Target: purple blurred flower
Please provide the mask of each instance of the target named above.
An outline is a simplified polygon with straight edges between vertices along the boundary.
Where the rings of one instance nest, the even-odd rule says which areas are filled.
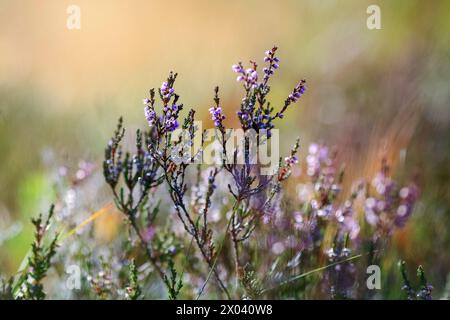
[[[339,209],[335,211],[335,217],[340,227],[341,233],[348,234],[350,239],[353,240],[357,238],[359,234],[360,230],[360,226],[357,220],[356,214],[355,214],[353,206],[353,201],[347,200]]]
[[[400,203],[399,207],[397,209],[395,221],[396,226],[403,227],[412,213],[414,205],[417,200],[418,196],[418,189],[415,185],[411,184],[410,186],[404,187],[399,191]]]
[[[309,146],[308,151],[309,153],[306,159],[307,165],[307,172],[308,176],[314,177],[318,177],[321,172],[322,167],[329,166],[332,164],[332,160],[329,157],[329,150],[326,146],[319,144],[314,143]]]
[[[388,234],[392,233],[395,227],[399,228],[404,226],[413,211],[414,205],[418,197],[418,190],[416,186],[412,184],[407,187],[399,188],[397,184],[388,176],[389,168],[386,164],[386,160],[383,160],[382,170],[375,177],[372,182],[372,187],[376,192],[365,200],[365,217],[367,222],[375,227],[376,237],[381,236],[386,233]]]
[[[156,229],[155,226],[151,225],[147,227],[147,228],[144,232],[143,236],[146,241],[151,241],[154,237],[156,233]]]

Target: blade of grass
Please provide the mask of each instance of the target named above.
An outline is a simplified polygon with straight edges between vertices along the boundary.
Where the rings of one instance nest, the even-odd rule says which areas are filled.
[[[313,274],[324,270],[331,267],[360,258],[365,254],[359,254],[354,256],[353,256],[346,259],[335,262],[325,266],[314,269],[299,275],[297,275],[289,279],[282,282],[278,285],[274,287],[263,290],[262,293],[265,293],[279,288],[290,283]]]
[[[230,218],[226,229],[224,238],[221,243],[220,247],[216,254],[212,267],[211,267],[209,272],[196,299],[196,300],[200,300],[199,299],[203,293],[204,290],[213,272],[219,256],[222,249],[225,241],[229,232],[229,230],[231,223],[232,219]]]

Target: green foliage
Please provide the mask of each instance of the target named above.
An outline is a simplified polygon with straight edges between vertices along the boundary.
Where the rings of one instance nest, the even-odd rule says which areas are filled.
[[[432,296],[431,294],[433,287],[428,284],[423,267],[419,266],[417,269],[417,276],[419,283],[418,289],[415,289],[411,283],[408,277],[406,269],[406,265],[405,261],[400,261],[399,266],[403,281],[403,285],[402,289],[406,292],[408,300],[431,300]]]
[[[129,285],[126,289],[126,294],[128,299],[133,300],[137,300],[141,298],[142,292],[140,285],[139,287],[138,278],[138,271],[136,267],[135,262],[136,261],[132,260],[129,265],[129,281],[130,281]]]
[[[263,291],[262,285],[260,280],[257,277],[256,273],[252,270],[244,270],[244,273],[241,281],[245,291],[246,296],[251,299],[256,299],[260,297]]]
[[[172,300],[176,300],[183,286],[182,277],[182,275],[178,277],[177,271],[176,271],[174,262],[171,258],[168,263],[169,266],[170,276],[164,275],[164,279],[163,280],[168,290],[169,299]]]
[[[12,276],[8,281],[3,280],[5,279],[0,279],[0,300],[12,300],[14,299],[13,290],[13,282],[14,280]]]
[[[31,252],[25,269],[25,273],[21,275],[16,286],[20,289],[16,297],[20,298],[36,300],[43,300],[46,296],[42,282],[46,275],[51,265],[51,260],[56,253],[58,235],[55,235],[48,244],[45,243],[47,231],[50,229],[50,223],[54,213],[54,205],[52,205],[49,210],[48,218],[44,221],[41,213],[36,219],[32,218],[32,223],[35,228],[34,242],[32,243]]]

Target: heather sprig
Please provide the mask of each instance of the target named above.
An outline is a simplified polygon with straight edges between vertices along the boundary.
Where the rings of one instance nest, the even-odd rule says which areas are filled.
[[[243,82],[245,90],[248,91],[257,86],[258,75],[257,70],[257,65],[254,61],[250,61],[251,65],[251,67],[246,69],[244,68],[242,63],[238,61],[238,64],[232,66],[233,71],[237,73],[238,75],[236,80],[242,82]]]
[[[171,300],[176,300],[183,286],[182,277],[182,275],[180,276],[179,277],[175,268],[174,263],[171,259],[169,262],[169,268],[170,274],[169,276],[165,275],[164,277],[164,281],[166,285],[169,289],[168,292],[170,301]]]
[[[139,210],[146,201],[149,201],[149,190],[158,186],[163,182],[164,177],[161,172],[157,163],[154,159],[151,152],[151,133],[148,132],[143,135],[139,129],[136,134],[136,152],[133,154],[127,151],[123,157],[121,146],[121,141],[125,133],[122,118],[120,118],[114,135],[110,141],[105,151],[105,159],[103,163],[103,171],[106,182],[110,185],[114,196],[114,200],[117,207],[127,218],[131,227],[138,237],[147,257],[158,272],[159,276],[163,279],[164,272],[155,254],[147,240],[140,226],[138,216]]]
[[[433,286],[430,285],[427,280],[425,274],[425,272],[422,266],[420,265],[417,270],[417,276],[420,282],[420,286],[419,290],[417,294],[417,298],[423,300],[432,300],[432,294]]]
[[[215,180],[219,172],[218,168],[213,170],[211,170],[208,176],[208,180],[206,192],[204,196],[204,206],[201,211],[201,215],[203,220],[203,225],[201,229],[201,237],[202,241],[205,245],[206,250],[209,257],[214,257],[215,253],[215,248],[213,240],[212,242],[212,237],[213,231],[210,227],[208,219],[208,213],[210,208],[212,204],[212,200],[211,199],[216,188]]]
[[[263,291],[263,289],[262,284],[254,270],[244,270],[244,273],[242,277],[242,284],[244,288],[245,292],[245,294],[244,298],[251,299],[258,299],[261,295]]]
[[[108,261],[105,261],[105,258],[101,256],[100,259],[100,270],[89,275],[87,278],[91,287],[91,289],[97,298],[102,300],[107,299],[112,296],[113,296],[113,292],[117,290],[117,284],[113,280],[113,273],[111,265]]]
[[[179,126],[179,112],[183,109],[183,105],[178,103],[179,97],[175,92],[173,87],[177,76],[178,75],[171,72],[168,78],[161,86],[158,91],[162,104],[162,114],[158,117],[155,107],[155,89],[150,89],[150,97],[143,100],[144,106],[144,113],[148,123],[151,128],[155,128],[159,135],[169,132],[175,131]]]
[[[195,110],[190,110],[182,125],[183,133],[187,133],[187,143],[181,135],[178,139],[172,139],[172,133],[178,126],[178,115],[183,105],[176,104],[180,97],[174,93],[173,86],[177,75],[172,73],[159,90],[160,97],[163,104],[163,115],[156,117],[155,108],[155,99],[154,90],[150,90],[150,98],[144,101],[146,105],[145,113],[149,121],[150,129],[145,138],[145,151],[142,150],[142,142],[138,131],[136,145],[138,150],[137,154],[148,154],[148,165],[149,171],[147,175],[150,180],[141,190],[139,199],[135,201],[133,191],[135,186],[134,177],[142,176],[142,170],[139,166],[134,174],[133,171],[134,165],[126,160],[131,158],[126,156],[124,163],[117,161],[113,169],[118,165],[124,166],[122,170],[116,170],[124,173],[124,179],[128,188],[128,197],[125,201],[123,188],[118,194],[115,190],[116,183],[108,183],[112,187],[117,207],[128,216],[131,224],[139,236],[141,234],[135,216],[137,209],[143,201],[147,200],[146,196],[150,188],[155,188],[160,184],[165,181],[168,188],[170,197],[174,205],[175,211],[186,232],[193,237],[208,267],[213,269],[214,276],[222,291],[229,297],[229,294],[213,265],[214,253],[214,245],[212,241],[212,233],[205,224],[202,228],[185,201],[185,194],[188,188],[185,178],[188,168],[195,160],[198,155],[191,156],[185,149],[190,147],[198,130],[194,122]],[[163,281],[167,284],[166,277],[156,257],[156,253],[152,252],[144,237],[140,236],[141,242],[147,251],[147,256],[158,271]],[[108,165],[114,162],[114,158],[109,150],[112,148],[107,148],[104,168],[109,169]],[[108,179],[109,170],[104,170],[107,182],[112,179]],[[116,134],[112,141],[120,140],[121,136]],[[206,220],[207,207],[203,214]],[[208,198],[213,194],[210,190]],[[115,131],[120,132],[121,127]],[[173,263],[169,258],[168,263]]]
[[[284,112],[290,104],[297,102],[305,92],[306,90],[306,80],[302,79],[293,90],[292,92],[285,101],[285,103],[282,109],[277,115],[277,117],[283,117]]]
[[[166,136],[163,150],[153,149],[153,155],[164,173],[165,180],[168,187],[170,197],[175,207],[175,211],[186,232],[192,236],[196,244],[199,249],[204,260],[213,273],[216,280],[220,288],[228,298],[230,296],[214,265],[214,245],[212,242],[212,233],[208,230],[206,226],[200,227],[197,220],[189,209],[185,198],[188,187],[186,179],[186,174],[190,165],[194,163],[196,155],[189,156],[187,161],[174,161],[173,157],[173,150],[183,144],[183,140],[180,139],[172,143]],[[193,141],[198,130],[194,122],[195,111],[191,109],[185,119],[182,127],[184,132],[188,132],[189,137],[189,141]],[[172,156],[166,156],[169,154]]]
[[[123,119],[124,118],[120,117],[115,131],[113,136],[109,142],[106,148],[105,153],[105,159],[103,163],[103,171],[106,182],[114,189],[117,184],[123,169],[122,156],[122,152],[121,148],[120,143],[125,133],[125,129],[123,127]]]
[[[45,243],[47,233],[49,229],[54,213],[54,205],[51,205],[47,218],[44,220],[41,213],[38,217],[31,220],[35,228],[34,241],[31,247],[31,251],[26,268],[26,272],[20,277],[16,286],[19,286],[18,291],[15,298],[24,299],[41,300],[46,298],[42,281],[46,276],[51,264],[51,259],[55,256],[58,245],[58,234],[50,238],[49,243]]]
[[[133,300],[137,300],[141,298],[142,292],[141,288],[138,281],[138,271],[136,267],[135,262],[134,260],[131,260],[129,266],[129,284],[126,288],[126,295],[127,299]]]
[[[268,84],[267,83],[270,78],[274,73],[274,70],[278,69],[280,60],[279,58],[275,56],[276,52],[278,48],[274,46],[271,50],[267,50],[265,53],[264,62],[268,62],[268,66],[263,68],[264,76],[264,84]]]
[[[417,267],[417,277],[419,281],[419,288],[415,289],[411,283],[407,274],[406,267],[406,261],[399,261],[398,265],[402,276],[403,282],[402,290],[406,292],[407,298],[409,300],[432,300],[432,292],[433,288],[428,282],[426,278],[424,270],[422,266]]]
[[[209,109],[210,114],[216,128],[217,128],[223,133],[224,133],[224,129],[223,120],[226,118],[220,105],[220,99],[218,95],[219,89],[219,87],[215,87],[215,91],[214,89],[215,94],[214,99],[215,105]]]
[[[282,189],[282,183],[288,179],[292,172],[293,167],[298,163],[298,153],[300,146],[300,140],[301,139],[297,138],[296,142],[292,148],[289,156],[284,158],[284,163],[280,157],[278,170],[276,179],[272,179],[271,183],[268,187],[269,191],[268,195],[264,201],[263,205],[261,206],[261,210],[263,214],[263,221],[266,223],[270,222],[274,217],[279,205],[279,199],[280,193]]]
[[[264,60],[268,65],[263,69],[264,75],[263,80],[259,82],[256,62],[250,61],[251,67],[246,69],[241,62],[231,67],[238,75],[237,81],[242,81],[245,89],[245,95],[242,100],[240,109],[237,113],[244,134],[243,164],[237,164],[238,150],[234,149],[232,156],[234,160],[230,163],[223,162],[223,168],[231,175],[233,183],[228,185],[229,191],[236,200],[232,210],[231,217],[230,232],[235,254],[235,271],[237,279],[242,273],[240,257],[240,247],[243,242],[248,240],[257,225],[259,216],[265,212],[267,218],[269,210],[275,207],[272,203],[274,195],[278,192],[280,183],[288,178],[292,167],[298,160],[296,154],[299,146],[297,141],[290,156],[285,159],[286,163],[280,166],[278,177],[261,176],[259,164],[251,164],[250,157],[251,144],[255,143],[257,149],[272,136],[273,121],[276,117],[281,118],[288,105],[295,101],[290,98],[279,113],[274,113],[274,109],[266,99],[270,89],[268,83],[275,70],[279,68],[279,59],[276,55],[277,46],[266,52]],[[226,149],[227,138],[223,125],[221,115],[222,110],[218,108],[217,88],[215,94],[216,107],[210,109],[215,126],[219,129],[222,135],[222,152],[225,158],[229,156]],[[253,201],[255,197],[263,198],[263,205],[258,207],[259,214],[254,209]],[[295,89],[292,96],[298,99],[305,89],[303,81],[302,86]],[[273,184],[268,195],[265,195],[265,190]],[[252,136],[250,130],[254,130],[256,136]]]
[[[261,82],[257,81],[259,80],[256,62],[250,61],[251,67],[246,69],[241,62],[231,68],[238,74],[237,81],[243,82],[246,95],[242,100],[240,109],[237,113],[239,119],[244,130],[253,129],[257,131],[262,130],[266,130],[267,139],[271,137],[271,131],[274,127],[273,120],[283,118],[286,110],[291,104],[297,102],[306,90],[306,80],[301,80],[286,99],[281,109],[277,113],[266,98],[270,91],[270,87],[268,83],[275,70],[279,68],[279,59],[276,55],[277,47],[274,47],[270,50],[266,51],[264,61],[268,64],[263,69],[264,76]]]
[[[187,165],[188,164],[182,163],[179,166],[173,165],[169,168],[163,163],[163,167],[166,174],[166,180],[170,190],[170,196],[175,206],[175,210],[186,232],[191,235],[200,251],[203,258],[213,273],[215,278],[221,289],[229,299],[230,296],[216,269],[214,264],[215,254],[214,245],[212,241],[212,232],[207,226],[208,199],[205,203],[205,207],[202,212],[204,225],[201,227],[199,223],[201,219],[199,218],[195,218],[188,208],[184,199],[187,188],[185,181],[185,176]],[[213,186],[215,177],[214,173],[209,180],[208,192],[206,198],[210,198],[214,189]]]
[[[298,162],[298,158],[297,153],[299,149],[300,145],[300,141],[297,138],[296,142],[292,148],[291,151],[290,155],[284,159],[284,164],[280,166],[278,172],[278,176],[277,178],[279,182],[281,182],[289,178],[290,174],[291,176],[292,169]],[[281,158],[280,161],[281,163]]]

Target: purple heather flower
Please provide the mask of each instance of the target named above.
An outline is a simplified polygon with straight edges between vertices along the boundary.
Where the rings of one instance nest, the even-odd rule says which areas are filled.
[[[298,158],[296,154],[298,150],[299,146],[299,140],[297,140],[296,143],[291,150],[291,154],[287,157],[285,159],[285,164],[279,168],[278,175],[278,181],[280,182],[286,180],[290,175],[292,171],[292,167],[296,164],[298,163]],[[270,133],[270,131],[269,130],[268,133],[268,138]]]
[[[160,89],[161,94],[163,97],[163,99],[168,100],[172,97],[174,93],[174,89],[169,86],[168,82],[163,82]]]
[[[267,83],[267,82],[272,74],[273,76],[274,70],[275,70],[279,68],[279,58],[275,57],[275,52],[276,54],[277,47],[273,47],[271,50],[267,50],[265,53],[264,61],[269,63],[268,67],[263,68],[264,76],[264,82]]]
[[[286,165],[290,167],[293,166],[293,165],[298,163],[298,157],[295,155],[288,157],[285,158]]]
[[[305,93],[306,89],[306,80],[301,80],[298,85],[294,88],[293,92],[289,95],[287,100],[288,100],[289,103],[293,103],[297,102],[300,97]]]
[[[179,127],[178,118],[179,111],[182,109],[182,105],[177,104],[178,97],[176,96],[172,87],[176,76],[171,73],[167,82],[163,82],[160,88],[160,93],[162,97],[163,103],[163,114],[158,116],[154,108],[154,92],[155,91],[151,90],[151,95],[150,99],[147,98],[143,99],[144,106],[144,114],[149,126],[154,126],[157,121],[162,126],[161,130],[171,132],[175,130]],[[169,103],[170,99],[174,96],[176,97],[170,105]]]
[[[145,117],[149,125],[149,126],[153,126],[155,124],[156,118],[156,113],[150,106],[146,105],[144,108],[144,111]]]
[[[245,80],[247,84],[248,87],[255,87],[257,83],[258,79],[258,75],[255,69],[249,68],[248,68],[245,73]]]
[[[182,106],[177,105],[175,102],[171,105],[166,105],[163,109],[164,114],[161,121],[163,121],[165,126],[166,130],[171,132],[175,130],[179,127],[179,124],[177,120],[178,118],[178,114],[182,107]]]
[[[232,66],[233,71],[237,73],[243,74],[245,73],[241,62],[239,62],[239,63]]]
[[[256,65],[257,64],[253,63],[253,68],[244,69],[244,68],[241,62],[239,62],[239,63],[232,66],[233,71],[239,74],[237,78],[237,82],[243,81],[245,84],[247,88],[255,87],[257,86],[258,76],[256,69]]]
[[[222,122],[225,118],[225,116],[223,114],[222,108],[220,106],[218,107],[211,107],[209,110],[211,117],[214,122],[215,127],[220,128],[222,128],[223,127]]]
[[[165,124],[166,129],[171,132],[176,130],[179,126],[179,124],[177,120],[173,117],[166,119]]]

